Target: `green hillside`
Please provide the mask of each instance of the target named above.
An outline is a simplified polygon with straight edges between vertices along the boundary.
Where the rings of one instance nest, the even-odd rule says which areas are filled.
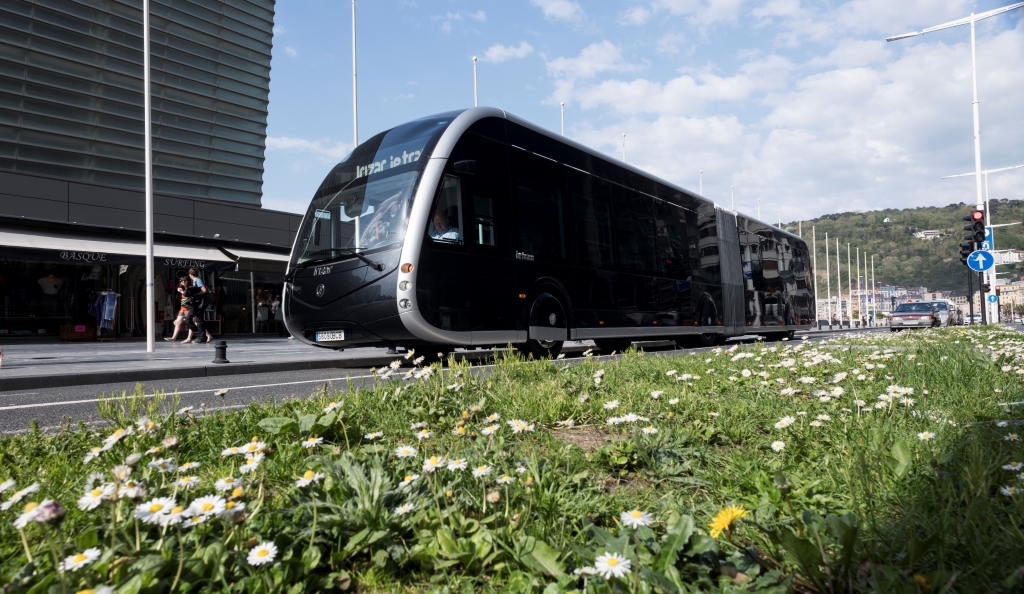
[[[854,268],[857,248],[868,255],[875,254],[875,277],[877,283],[928,287],[934,290],[966,290],[966,268],[959,261],[959,244],[964,233],[962,217],[973,211],[973,206],[960,203],[942,207],[927,207],[903,210],[891,209],[859,213],[840,213],[802,222],[803,238],[811,245],[813,225],[817,238],[818,282],[824,281],[824,237],[828,234],[832,277],[835,278],[835,239],[839,238],[844,288],[846,283],[847,242],[853,250]],[[992,222],[996,224],[1024,221],[1024,200],[992,200]],[[1024,249],[1024,224],[995,229],[996,249]],[[999,272],[1011,272],[1015,278],[1024,275],[1024,264],[999,266]],[[917,238],[914,233],[923,230],[940,230],[943,236],[928,240]],[[797,222],[784,226],[792,232],[797,232]]]

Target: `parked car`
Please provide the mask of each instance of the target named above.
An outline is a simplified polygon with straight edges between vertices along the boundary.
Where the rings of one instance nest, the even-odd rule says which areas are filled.
[[[929,302],[900,303],[889,317],[889,323],[892,333],[908,328],[921,328],[938,327],[941,323],[936,306]]]

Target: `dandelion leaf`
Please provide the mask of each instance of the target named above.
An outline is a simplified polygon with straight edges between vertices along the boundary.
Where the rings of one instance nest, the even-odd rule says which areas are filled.
[[[543,572],[556,578],[563,574],[566,566],[559,559],[559,553],[544,541],[527,535],[519,541],[520,559],[522,563],[533,570]]]
[[[294,419],[287,417],[272,417],[261,420],[257,425],[272,435],[277,435],[286,434],[292,432],[298,432],[299,428]]]
[[[903,478],[909,472],[912,467],[913,461],[913,454],[910,445],[904,441],[894,443],[891,450],[890,459],[890,467],[898,478]]]
[[[660,554],[655,564],[655,569],[663,573],[667,567],[675,565],[679,556],[685,549],[693,533],[694,525],[692,517],[688,515],[683,515],[674,511],[669,514],[666,523],[666,532],[662,539],[662,545]]]

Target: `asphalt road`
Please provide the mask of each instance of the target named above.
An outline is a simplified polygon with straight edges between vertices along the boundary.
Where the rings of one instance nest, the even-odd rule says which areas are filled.
[[[203,377],[187,380],[156,380],[144,383],[144,397],[151,397],[155,390],[169,394],[178,393],[181,406],[203,407],[207,410],[243,408],[251,402],[278,402],[298,397],[307,397],[325,384],[333,384],[339,389],[345,389],[346,381],[351,380],[356,387],[371,377],[369,369],[332,369],[266,373],[213,377]],[[101,395],[135,393],[136,385],[122,383],[0,392],[0,434],[25,432],[34,418],[42,431],[57,431],[62,423],[82,421],[93,424],[102,422],[97,407]],[[808,340],[819,340],[841,334],[837,332],[811,332]],[[652,354],[671,352],[669,347],[652,348],[645,344],[645,352]],[[227,388],[226,396],[216,396],[214,392]],[[486,368],[487,362],[482,361],[475,366]],[[570,354],[569,359],[580,356]]]

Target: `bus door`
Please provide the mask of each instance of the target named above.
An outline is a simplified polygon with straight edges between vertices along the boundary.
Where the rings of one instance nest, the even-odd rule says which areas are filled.
[[[469,270],[469,262],[465,246],[466,220],[460,176],[445,173],[430,213],[420,258],[417,293],[421,313],[428,323],[439,329],[450,331],[467,332],[471,329],[470,316],[472,309],[471,293],[464,290],[464,282]]]
[[[506,145],[469,132],[463,136],[453,154],[453,166],[460,175],[462,192],[467,221],[466,240],[468,252],[468,284],[459,288],[470,292],[473,305],[471,321],[473,333],[515,330],[518,318],[516,311],[519,300],[516,293],[514,248],[511,230],[511,205],[509,193],[508,159]],[[480,337],[475,335],[474,342]]]
[[[569,265],[571,257],[565,168],[556,162],[536,156],[518,148],[510,147],[511,181],[515,212],[515,279],[517,296],[521,298],[519,330],[527,330],[529,310],[541,279],[558,288],[558,298],[565,301],[573,290],[572,270]],[[570,327],[566,321],[557,321],[557,327]],[[573,315],[566,310],[567,317]],[[570,304],[562,303],[568,308]]]

